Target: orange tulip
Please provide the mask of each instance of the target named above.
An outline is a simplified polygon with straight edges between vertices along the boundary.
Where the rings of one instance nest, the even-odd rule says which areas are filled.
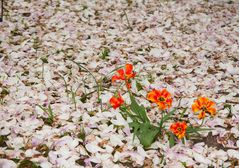
[[[181,139],[185,136],[186,132],[187,126],[186,122],[177,122],[175,123],[170,126],[170,130],[179,138],[177,139]]]
[[[114,109],[116,109],[121,106],[124,102],[124,101],[121,95],[120,94],[119,92],[117,97],[115,96],[112,97],[109,101],[111,105]]]
[[[171,107],[172,105],[172,99],[171,95],[166,89],[158,90],[155,89],[153,90],[152,91],[148,93],[147,98],[150,101],[157,104],[161,110],[164,110]]]
[[[194,101],[194,102],[192,106],[192,110],[194,113],[199,112],[198,118],[201,119],[205,118],[206,117],[206,113],[208,113],[212,116],[214,116],[216,113],[215,103],[214,102],[209,100],[209,99],[205,97],[201,97]]]
[[[134,78],[136,74],[137,73],[133,72],[133,65],[131,64],[126,64],[125,67],[125,69],[118,69],[117,71],[118,75],[116,75],[112,76],[112,83],[118,80],[125,80],[127,88],[130,88],[131,87],[129,79],[130,80],[132,78]]]

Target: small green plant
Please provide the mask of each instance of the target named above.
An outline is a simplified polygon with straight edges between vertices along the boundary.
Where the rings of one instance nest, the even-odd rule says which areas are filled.
[[[80,131],[77,135],[78,138],[84,141],[86,136],[86,134],[84,128],[82,127]]]
[[[48,107],[44,107],[40,105],[36,105],[43,110],[48,116],[47,118],[43,118],[44,122],[49,125],[52,125],[54,121],[54,115],[51,107],[49,103]]]
[[[104,48],[100,55],[100,59],[101,58],[104,60],[108,58],[109,56],[110,50],[108,48]]]
[[[190,124],[189,120],[183,118],[187,108],[184,108],[182,112],[175,116],[175,112],[179,110],[180,100],[177,107],[171,110],[172,104],[172,97],[170,93],[165,88],[160,90],[154,89],[148,93],[146,99],[152,103],[156,104],[161,112],[161,118],[158,124],[151,122],[147,115],[147,110],[150,110],[150,108],[146,108],[142,105],[139,104],[135,98],[136,93],[131,92],[131,80],[136,76],[136,72],[133,71],[133,64],[126,64],[125,69],[117,69],[117,75],[112,76],[112,84],[116,81],[123,81],[124,86],[121,84],[109,101],[109,102],[114,109],[119,108],[121,113],[124,118],[130,117],[132,121],[128,124],[131,127],[134,134],[134,139],[136,135],[137,136],[141,144],[146,148],[150,147],[153,142],[159,137],[163,138],[166,134],[168,137],[170,147],[175,145],[177,139],[182,141],[182,143],[185,143],[185,140],[191,138],[189,137],[195,134],[200,135],[198,132],[212,130],[207,128],[202,128],[206,114],[210,114],[212,116],[216,115],[215,103],[207,98],[205,97],[199,97],[192,105],[192,111],[196,114],[198,114],[198,119],[202,119],[202,123],[198,126],[194,126]],[[130,103],[129,105],[125,103],[123,98],[120,94],[120,89],[123,90],[126,88],[126,92],[130,98]],[[169,128],[165,127],[165,123],[169,122],[173,122]],[[139,90],[144,88],[138,84],[136,80],[136,86]]]
[[[224,105],[223,109],[227,109],[229,112],[228,117],[227,115],[228,119],[230,117],[232,117],[232,108],[230,104],[224,104]]]

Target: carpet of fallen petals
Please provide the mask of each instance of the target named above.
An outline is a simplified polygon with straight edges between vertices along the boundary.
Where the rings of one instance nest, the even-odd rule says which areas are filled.
[[[4,1],[4,18],[0,25],[0,168],[6,168],[23,167],[23,159],[27,163],[44,168],[110,167],[114,168],[123,167],[193,167],[197,168],[214,167],[234,167],[239,166],[239,36],[239,2],[235,0],[129,0],[23,0]],[[188,140],[185,145],[180,142],[172,148],[169,147],[168,138],[159,139],[145,150],[136,138],[133,142],[133,135],[130,131],[127,121],[122,117],[117,109],[110,108],[109,101],[116,87],[111,82],[112,71],[126,63],[134,63],[135,71],[141,75],[138,80],[144,88],[137,92],[136,83],[132,82],[132,90],[143,96],[139,98],[141,104],[150,106],[150,103],[143,98],[151,88],[166,88],[173,95],[173,106],[176,106],[181,98],[181,107],[190,107],[184,117],[190,118],[191,125],[199,122],[190,108],[193,101],[199,96],[206,96],[215,101],[217,108],[217,115],[213,118],[208,117],[205,121],[205,127],[213,127],[212,131],[201,132],[201,137]],[[161,116],[160,111],[155,107],[148,113],[152,121],[157,122]],[[50,123],[46,120],[47,114],[41,107],[48,109],[49,104],[52,109],[54,116]],[[102,84],[100,93],[95,92],[96,88],[95,81],[92,75]],[[73,61],[77,62],[89,70],[91,74],[83,68],[79,68]],[[98,101],[99,93],[102,101],[102,108]],[[127,97],[122,96],[128,101]]]

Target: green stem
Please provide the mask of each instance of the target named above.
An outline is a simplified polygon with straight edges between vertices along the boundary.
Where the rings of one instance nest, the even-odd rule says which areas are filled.
[[[122,109],[121,110],[121,111],[126,113],[133,121],[137,121],[138,123],[138,119],[141,120],[141,118],[139,116],[135,115],[132,114],[128,108],[129,106],[124,105]]]
[[[101,111],[102,109],[102,101],[100,97],[100,87],[97,81],[97,80],[93,74],[86,68],[79,63],[74,61],[75,60],[71,60],[72,62],[76,64],[81,68],[85,70],[92,76],[94,80],[96,85],[97,85],[97,89],[98,101],[101,105]]]
[[[67,93],[67,97],[69,97],[68,89],[67,85],[68,86],[66,81],[64,77],[60,74],[58,75],[63,79],[65,88],[65,92]]]
[[[201,124],[200,123],[199,128],[202,126],[205,120],[203,117]]]
[[[111,73],[113,73],[119,69],[123,68],[125,66],[122,66],[118,67],[114,69],[106,75],[104,75],[105,78],[109,78],[107,77],[113,74]]]
[[[114,96],[118,91],[118,90],[122,89],[122,87],[124,83],[121,83],[117,88],[114,93]]]
[[[133,29],[130,24],[127,14],[124,9],[123,11],[127,21],[128,27],[132,32]]]
[[[184,115],[187,109],[187,107],[185,108],[184,109],[180,115],[180,117],[181,119]]]
[[[164,118],[164,113],[162,111],[162,118],[161,118],[159,127],[160,133],[163,126]]]

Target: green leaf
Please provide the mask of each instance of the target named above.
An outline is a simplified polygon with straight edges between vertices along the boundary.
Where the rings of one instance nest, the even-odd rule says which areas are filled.
[[[229,115],[228,113],[227,118],[233,117],[232,116],[232,108],[230,104],[224,104],[224,105],[223,109],[227,109],[229,111]]]
[[[163,122],[167,121],[167,120],[171,119],[171,115],[177,110],[175,109],[173,110],[167,114],[163,117]]]
[[[184,145],[185,143],[185,139],[183,137],[181,140]]]
[[[139,134],[138,137],[141,143],[144,147],[149,147],[155,140],[156,139],[159,132],[159,131],[158,127],[154,126],[149,123],[142,123],[144,124],[140,124],[140,128],[138,134]]]
[[[101,56],[99,56],[103,59],[105,59],[109,57],[110,50],[108,48],[104,48],[102,52],[101,51]]]
[[[139,139],[140,143],[145,147],[147,148],[148,147],[154,142],[158,135],[160,131],[157,126],[152,125],[149,123],[139,123],[133,122],[128,125],[131,127],[133,127],[134,132],[134,136],[136,135]]]
[[[173,110],[161,118],[159,125],[159,129],[161,130],[163,126],[163,123],[168,120],[171,119],[171,115],[177,110],[175,109]]]
[[[50,118],[42,118],[42,120],[43,120],[45,124],[52,126],[53,122],[54,121]]]
[[[188,127],[186,130],[187,133],[197,133],[201,131],[207,131],[214,130],[210,128],[206,128],[194,127]]]
[[[53,119],[54,117],[52,109],[49,103],[48,108],[48,110],[49,118]]]
[[[186,108],[188,107],[184,108],[180,116],[181,116],[181,119],[183,117],[188,108]]]
[[[77,135],[78,138],[83,140],[84,141],[85,141],[86,135],[84,128],[80,128],[82,129],[80,131]]]
[[[47,57],[43,57],[39,58],[41,59],[43,63],[48,63],[48,61]]]
[[[136,86],[138,91],[142,90],[143,89],[142,85],[138,82],[136,80]]]
[[[182,165],[186,168],[187,168],[187,166],[186,162],[181,162]]]
[[[131,103],[130,108],[141,120],[143,122],[150,122],[150,121],[147,116],[146,111],[143,105],[139,106],[139,105],[136,101],[134,97],[130,94]]]
[[[42,118],[44,122],[45,123],[49,125],[52,125],[54,120],[54,115],[51,107],[49,104],[48,108],[44,108],[44,107],[40,105],[36,105],[45,112],[48,116],[48,118]]]
[[[174,146],[175,144],[175,136],[170,132],[169,138],[169,142],[170,148]]]
[[[136,136],[138,131],[140,127],[140,123],[136,122],[131,122],[130,124],[129,122],[129,127],[133,128],[133,132],[134,130],[133,135],[133,142],[135,138],[135,136]]]

